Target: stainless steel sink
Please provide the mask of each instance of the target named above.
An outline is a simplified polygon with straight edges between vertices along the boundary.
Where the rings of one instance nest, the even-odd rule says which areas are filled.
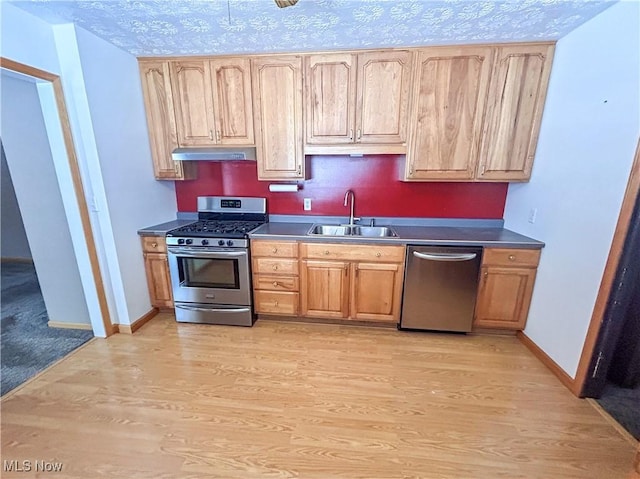
[[[371,237],[396,237],[397,235],[393,229],[389,227],[381,226],[375,227],[339,225],[332,225],[314,224],[308,232],[307,235],[338,236],[348,236]]]
[[[375,226],[371,227],[361,226],[353,226],[351,234],[355,236],[374,237],[396,237],[397,235],[394,230],[388,227],[381,226],[377,227]]]
[[[338,236],[347,236],[351,234],[351,229],[349,226],[331,225],[325,225],[317,224],[312,227],[307,234],[312,235]]]

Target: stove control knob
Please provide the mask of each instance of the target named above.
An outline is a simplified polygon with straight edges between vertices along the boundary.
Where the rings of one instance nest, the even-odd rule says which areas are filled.
[[[191,239],[186,239],[186,244],[189,245],[193,243],[193,240]]]
[[[223,246],[225,245],[225,241],[223,240],[219,240],[218,243],[219,246]]]
[[[203,239],[201,242],[203,246],[205,246],[209,244],[209,241],[207,239]]]
[[[226,244],[230,247],[233,246],[234,242],[232,240],[228,240]]]
[[[177,240],[178,244],[184,244],[185,240],[183,239],[179,239]]]

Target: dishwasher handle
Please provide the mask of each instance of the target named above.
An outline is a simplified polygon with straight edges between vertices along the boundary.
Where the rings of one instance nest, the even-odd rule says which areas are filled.
[[[477,257],[476,253],[453,254],[437,253],[421,253],[413,250],[413,255],[418,258],[427,260],[436,261],[456,262],[473,260]]]

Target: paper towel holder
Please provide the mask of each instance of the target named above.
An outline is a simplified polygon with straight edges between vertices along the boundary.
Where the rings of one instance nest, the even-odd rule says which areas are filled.
[[[274,192],[296,192],[300,189],[300,185],[296,183],[292,184],[269,184],[269,191]]]

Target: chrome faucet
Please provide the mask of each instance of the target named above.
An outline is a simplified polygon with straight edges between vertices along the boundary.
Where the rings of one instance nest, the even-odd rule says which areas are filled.
[[[350,211],[349,226],[354,226],[355,221],[359,221],[360,219],[361,218],[354,217],[354,212],[355,196],[354,192],[350,189],[345,193],[344,202],[344,203],[345,208],[348,204],[349,195],[351,195],[351,202]]]

